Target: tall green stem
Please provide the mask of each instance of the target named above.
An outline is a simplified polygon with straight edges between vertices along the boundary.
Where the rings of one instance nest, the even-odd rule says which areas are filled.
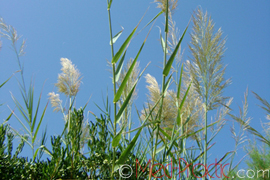
[[[16,56],[20,71],[22,82],[24,96],[27,97],[27,95],[25,83],[23,73],[24,70],[23,67],[20,62],[20,56],[16,47],[16,41],[12,40],[12,45],[15,52]]]
[[[156,152],[158,141],[159,132],[160,126],[160,122],[158,122],[157,127],[156,137],[154,146],[154,150],[152,156],[151,167],[150,169],[149,180],[151,180],[152,172],[152,168],[154,164]],[[162,115],[162,111],[164,95],[165,87],[165,82],[166,78],[164,74],[163,76],[162,81],[162,96],[160,105],[159,114],[159,121],[161,121]],[[163,69],[165,68],[167,60],[166,61],[167,57],[166,51],[167,53],[167,48],[168,34],[166,24],[165,26],[165,43],[164,54]],[[168,17],[168,0],[167,1],[166,6],[166,17],[165,15],[166,21],[165,19],[167,25],[168,21],[167,23]]]
[[[205,175],[204,173],[205,177],[204,175],[203,180],[205,180],[208,173],[207,166],[207,112],[208,110],[207,105],[208,107],[207,101],[207,97],[206,95],[205,104],[205,131],[204,146],[204,163]]]
[[[113,59],[114,56],[114,50],[112,41],[113,37],[112,34],[112,30],[111,17],[109,4],[110,4],[109,0],[107,0],[108,8],[107,7],[108,12],[109,24],[110,33],[111,47],[111,53]],[[117,106],[116,102],[114,102],[114,128],[113,126],[114,133],[114,137],[116,134],[116,126],[117,126],[116,122]],[[112,166],[111,179],[115,178],[113,176],[115,164],[116,149],[117,148],[113,147],[113,162]],[[116,93],[116,88],[115,73],[116,69],[115,68],[115,63],[113,63],[113,79],[114,97]]]

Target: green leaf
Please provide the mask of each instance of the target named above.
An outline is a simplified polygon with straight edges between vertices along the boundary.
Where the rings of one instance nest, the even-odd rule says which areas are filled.
[[[269,147],[270,145],[270,141],[266,138],[260,133],[255,129],[252,127],[246,122],[242,120],[242,119],[231,114],[229,114],[232,118],[242,125],[245,129],[247,129],[248,132],[260,138],[259,139],[259,140],[264,143],[268,145]]]
[[[35,141],[37,134],[39,130],[40,126],[45,114],[47,107],[49,102],[48,101],[44,109],[40,119],[39,122],[38,126],[37,126],[33,139],[33,143]]]
[[[13,111],[10,109],[12,113],[21,124],[28,133],[30,136],[31,134],[31,133],[27,127],[25,125],[14,112],[15,111]],[[17,102],[17,101],[13,95],[12,96],[12,97],[15,103],[17,107],[22,114],[23,116],[24,114],[20,108],[21,107],[17,104],[16,104]]]
[[[168,1],[170,0],[166,0],[166,18],[165,27],[165,31],[167,34],[169,30],[168,26],[168,22],[169,10],[169,2]]]
[[[111,1],[107,1],[109,2],[108,5],[107,9],[110,10],[111,6],[113,0],[109,0]]]
[[[118,160],[116,163],[114,170],[115,171],[119,169],[120,167],[126,160],[130,155],[131,150],[135,147],[136,143],[137,140],[142,130],[142,128],[140,128],[130,143],[124,151],[123,151]]]
[[[181,69],[179,81],[178,86],[177,95],[177,99],[181,98],[180,97],[181,87],[182,76],[183,72],[183,65],[182,63]]]
[[[136,82],[126,98],[124,102],[118,112],[116,116],[116,120],[117,124],[120,119],[124,111],[128,105],[129,102],[131,98],[137,84],[137,82]]]
[[[21,70],[19,70],[17,71],[10,76],[7,80],[0,85],[0,88],[2,88],[2,86],[3,86],[13,77],[15,73],[19,72]]]
[[[163,75],[166,76],[168,76],[169,73],[173,62],[177,53],[181,43],[185,34],[187,30],[188,26],[187,26],[178,43],[170,57],[163,71]]]
[[[9,121],[9,120],[13,114],[14,111],[14,109],[6,119],[3,124],[4,124]]]
[[[164,136],[165,136],[169,139],[172,139],[172,137],[165,132],[161,127],[159,130]],[[176,146],[174,147],[178,147],[178,144],[175,142],[172,143]],[[177,139],[179,138],[181,137],[177,137]]]
[[[217,162],[215,162],[217,165],[226,158],[229,154],[233,152],[234,151],[230,151],[228,152]],[[209,173],[213,170],[215,169],[218,170],[220,167],[219,165],[218,169],[215,168],[217,168],[217,166],[213,166],[210,170],[211,171],[208,170]],[[218,173],[215,171],[212,175],[215,173]]]
[[[115,95],[113,102],[116,103],[120,98],[125,87],[126,87],[126,83],[127,83],[130,76],[134,68],[138,58],[140,54],[145,43],[145,41],[144,41],[141,47],[134,60],[128,71],[125,76],[116,94]]]
[[[132,89],[131,90],[126,98],[124,102],[120,108],[116,116],[116,122],[118,122],[122,115],[130,100],[137,84],[138,80],[139,80],[146,69],[148,67],[149,63],[148,64],[143,70],[140,74],[136,81],[135,82]]]
[[[112,143],[112,147],[115,148],[117,147],[121,139],[121,133],[120,132],[113,138]]]
[[[125,41],[120,48],[113,58],[112,60],[112,64],[118,63],[117,62],[124,51],[130,42],[132,37],[137,29],[138,25],[137,25]]]
[[[124,60],[125,59],[126,51],[125,51],[118,65],[115,74],[116,72],[115,76],[115,80],[117,83],[121,74],[122,69]]]
[[[166,96],[167,90],[169,88],[171,77],[172,79],[172,74],[168,79],[166,83],[165,82],[164,90],[163,94],[164,92],[164,96]]]
[[[202,128],[192,133],[185,135],[180,136],[179,138],[187,138],[195,134],[196,134],[205,129],[205,127]],[[207,128],[208,128],[218,123],[218,121],[215,122],[208,125],[207,124]]]
[[[5,82],[0,85],[0,88],[4,85],[10,80],[13,75],[9,77]]]
[[[184,121],[184,125],[185,125],[189,122],[191,118],[191,113],[187,118],[185,122]]]
[[[145,119],[138,131],[130,143],[120,156],[117,162],[116,163],[116,167],[115,165],[114,171],[118,170],[120,168],[121,164],[123,164],[126,160],[130,154],[131,151],[135,145],[138,138],[142,130],[142,129],[152,113],[155,107],[157,106],[163,95],[164,94],[162,94],[156,103],[153,107],[152,109]]]
[[[43,146],[43,148],[46,154],[47,153],[49,156],[53,157],[53,156],[52,152],[49,151],[46,146]]]
[[[32,150],[34,147],[32,145],[25,136],[22,136],[18,131],[11,127],[12,130],[14,131],[16,135],[20,136],[21,139],[25,141],[23,142],[26,142],[30,147]]]
[[[164,145],[160,147],[156,150],[156,154],[157,154],[164,150],[165,149],[165,145]]]
[[[160,12],[147,24],[143,29],[153,22],[153,21],[163,13],[163,11]]]
[[[41,146],[37,148],[34,154],[33,159],[34,161],[36,157],[39,150],[40,149],[44,148],[46,146],[42,145]]]
[[[192,161],[190,164],[193,164],[195,162],[205,154],[204,150],[202,153],[201,153],[193,160]],[[206,149],[208,150],[213,147],[213,146],[215,143],[211,145]]]
[[[110,40],[110,45],[114,44],[121,35],[123,31],[123,27],[122,30],[117,33],[112,39],[112,43]]]
[[[155,120],[157,121],[152,121],[143,125],[142,125],[139,127],[134,129],[127,132],[125,133],[129,133],[139,130],[139,129],[150,125],[153,124],[160,122],[159,120]]]
[[[123,127],[121,129],[113,139],[112,142],[112,147],[115,148],[117,147],[121,139],[122,131],[123,131],[125,126],[121,126]]]
[[[176,122],[177,120],[177,125],[180,126],[181,122],[181,117],[182,119],[181,115],[182,117],[182,112],[181,114],[179,107],[178,109],[177,119]]]
[[[186,99],[188,93],[190,89],[192,83],[192,81],[189,85],[188,89],[187,89],[183,98],[179,107],[180,111],[181,110]]]
[[[160,32],[160,39],[163,51],[164,52],[165,52],[165,48],[166,50],[166,53],[168,53],[168,48],[167,50],[165,47],[165,42]]]
[[[177,139],[177,136],[173,136],[175,133],[175,129],[176,123],[174,123],[174,125],[172,133],[172,138],[174,139],[171,140],[170,145],[167,151],[167,155],[166,153],[167,157],[171,151],[172,148]]]

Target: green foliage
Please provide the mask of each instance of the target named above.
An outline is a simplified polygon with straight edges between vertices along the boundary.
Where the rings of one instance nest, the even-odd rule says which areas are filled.
[[[162,74],[162,83],[160,88],[155,77],[146,74],[147,87],[149,91],[148,100],[142,112],[137,109],[138,117],[141,123],[139,127],[131,130],[133,118],[131,114],[134,101],[137,94],[136,86],[148,65],[140,72],[137,60],[143,49],[151,29],[144,40],[135,57],[125,63],[126,53],[139,26],[141,20],[122,44],[115,54],[114,47],[120,35],[124,36],[123,29],[113,37],[110,11],[113,1],[107,0],[111,52],[112,56],[110,62],[112,74],[113,96],[113,113],[111,117],[109,99],[105,104],[105,110],[101,109],[102,113],[99,117],[92,113],[95,119],[91,121],[85,118],[86,105],[79,109],[75,107],[77,94],[82,80],[80,72],[68,58],[61,58],[62,73],[58,75],[58,80],[55,85],[61,94],[49,92],[49,99],[55,111],[63,113],[64,129],[60,135],[51,136],[51,148],[45,144],[47,135],[46,130],[43,134],[39,145],[37,148],[38,134],[47,109],[48,102],[39,116],[41,104],[41,93],[36,103],[34,96],[34,86],[31,81],[28,90],[26,88],[20,56],[24,54],[24,41],[19,49],[17,48],[18,36],[16,30],[11,26],[7,26],[0,18],[0,34],[12,41],[12,47],[15,52],[21,76],[19,83],[22,100],[16,98],[12,95],[16,108],[0,127],[0,179],[121,179],[120,168],[123,174],[131,173],[126,169],[121,169],[123,165],[129,165],[134,173],[128,179],[153,179],[153,177],[161,176],[165,179],[171,179],[164,176],[160,170],[160,165],[172,163],[172,167],[179,166],[179,170],[165,168],[163,173],[172,174],[174,179],[197,179],[196,176],[201,176],[207,171],[200,165],[207,164],[207,151],[214,145],[213,140],[225,124],[225,117],[229,112],[232,99],[226,102],[227,98],[222,96],[223,90],[231,81],[224,79],[225,69],[222,59],[225,49],[225,41],[222,37],[221,28],[214,34],[214,23],[207,13],[203,14],[200,9],[194,13],[190,47],[192,59],[181,64],[181,43],[188,29],[188,25],[184,30],[180,38],[172,18],[172,13],[177,5],[177,0],[155,0],[161,10],[144,28],[151,24],[163,13],[165,17],[165,24],[164,31],[160,33],[161,44],[164,55]],[[229,175],[234,175],[236,166],[232,167],[232,163],[238,147],[243,141],[243,134],[247,130],[257,136],[269,146],[269,140],[249,125],[249,120],[247,116],[247,100],[245,95],[244,111],[240,110],[240,116],[230,116],[240,123],[241,132],[237,136],[233,125],[232,130],[236,144],[235,150],[227,152],[217,162],[223,164],[230,160],[231,164],[228,171]],[[263,153],[254,147],[250,153],[251,161],[246,163],[252,168],[260,168],[267,169],[270,162],[269,151]],[[7,123],[11,116],[15,117],[27,133],[21,134]],[[33,156],[29,159],[19,156],[26,142],[31,148]],[[207,111],[217,109],[217,115],[213,123],[207,123]],[[261,101],[269,119],[270,104],[255,93],[256,98]],[[13,142],[16,134],[22,141],[13,153]],[[207,136],[207,130],[216,127],[209,139]],[[62,106],[61,93],[66,99],[66,104]],[[41,160],[43,153],[49,154],[49,158]],[[133,171],[138,169],[138,165],[142,171],[138,174]],[[209,172],[213,177],[215,172],[213,167]],[[201,164],[192,171],[192,165]],[[170,89],[172,84],[176,86],[175,90]],[[184,158],[186,162],[179,162],[180,158]],[[1,88],[10,78],[1,84]],[[261,156],[266,155],[266,160]],[[179,174],[180,169],[183,173]]]
[[[238,117],[231,115],[235,121],[239,123],[242,128],[243,129],[252,134],[262,142],[263,144],[262,148],[261,148],[257,145],[256,141],[249,140],[249,145],[246,149],[249,159],[245,161],[248,166],[248,169],[253,170],[252,174],[247,174],[241,175],[242,179],[251,179],[247,177],[251,177],[254,175],[254,178],[259,179],[269,179],[270,175],[269,173],[270,169],[270,141],[269,126],[269,122],[262,124],[264,125],[263,127],[265,135],[264,135],[249,125],[250,119],[246,119],[247,112],[247,108],[248,106],[246,102],[246,95],[245,97],[245,101],[243,111],[240,111],[240,117]],[[263,109],[266,113],[266,119],[270,121],[270,105],[268,101],[257,94],[257,93],[253,92],[253,93],[258,100],[259,100],[262,105],[258,106]],[[231,174],[238,178],[237,173],[242,170],[237,169],[232,172],[233,173]]]
[[[270,174],[269,175],[270,164],[270,150],[269,146],[265,145],[264,144],[263,149],[260,149],[253,144],[254,145],[250,147],[253,149],[249,150],[250,151],[249,156],[249,160],[246,161],[246,163],[250,169],[254,170],[256,172],[261,171],[259,170],[265,171],[265,174],[261,173],[256,174],[256,179],[268,179]],[[267,172],[268,169],[268,174]]]

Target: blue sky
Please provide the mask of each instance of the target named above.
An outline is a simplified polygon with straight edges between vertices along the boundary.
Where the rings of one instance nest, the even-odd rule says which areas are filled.
[[[94,102],[102,106],[102,92],[105,97],[107,89],[112,92],[112,85],[106,60],[111,60],[111,53],[109,43],[109,32],[106,0],[82,0],[78,1],[72,0],[44,1],[22,0],[0,0],[0,15],[6,22],[14,27],[26,42],[26,55],[22,57],[25,67],[25,76],[28,84],[32,75],[35,80],[35,89],[37,97],[45,81],[42,98],[43,108],[47,101],[47,94],[52,91],[56,91],[54,84],[61,69],[60,58],[64,57],[70,59],[77,67],[83,75],[83,83],[77,98],[77,107],[84,106],[91,95],[91,99],[86,109],[98,114],[102,113],[95,107]],[[235,98],[231,107],[234,114],[238,114],[238,106],[242,106],[244,92],[249,88],[248,102],[249,106],[248,116],[252,117],[251,125],[262,131],[260,121],[266,122],[264,111],[257,106],[258,102],[251,92],[252,90],[270,102],[270,96],[269,92],[270,86],[270,2],[265,0],[240,0],[236,1],[230,0],[219,1],[179,0],[177,11],[173,14],[173,18],[182,33],[195,9],[199,6],[210,14],[215,23],[216,30],[221,27],[227,40],[226,45],[227,50],[223,59],[224,63],[228,65],[225,77],[232,78],[232,84],[225,89],[224,95]],[[114,0],[111,11],[112,15],[113,33],[116,34],[123,26],[124,32],[115,45],[116,51],[121,44],[137,24],[145,12],[147,12],[139,28],[140,29],[159,12],[152,0]],[[160,16],[153,28],[139,59],[142,70],[150,60],[152,62],[145,72],[155,76],[160,84],[162,76],[160,66],[163,58],[163,54],[159,40],[159,27],[163,28],[164,18]],[[18,69],[15,56],[10,48],[10,42],[2,38],[3,47],[0,53],[0,82],[2,82]],[[216,144],[209,154],[214,158],[220,157],[226,152],[234,149],[234,142],[231,137],[230,130],[231,120],[216,139]],[[10,82],[0,90],[1,95],[0,102],[5,104],[0,111],[3,120],[9,112],[7,105],[14,107],[10,94],[10,90],[16,97],[20,98],[16,78],[12,78]],[[43,124],[43,129],[47,125],[49,135],[61,134],[63,126],[62,114],[53,113],[49,106]],[[149,30],[145,29],[132,42],[126,57],[134,58]],[[135,103],[140,109],[146,100],[147,91],[144,78],[141,78],[138,88],[138,98]],[[185,49],[184,60],[189,59],[188,43],[191,41],[188,33],[182,42],[182,49]],[[9,121],[16,130],[21,128],[15,118]],[[241,149],[237,155],[237,159],[241,159],[245,153]],[[90,120],[94,120],[92,116],[88,116]],[[192,32],[190,26],[187,32]],[[253,139],[253,135],[248,137]],[[135,123],[135,127],[139,126]]]

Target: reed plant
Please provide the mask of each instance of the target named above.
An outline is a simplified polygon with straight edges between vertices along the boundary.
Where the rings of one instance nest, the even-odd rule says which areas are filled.
[[[224,103],[227,98],[222,96],[225,87],[229,85],[231,80],[225,80],[224,77],[226,66],[225,68],[222,62],[222,58],[225,50],[225,39],[222,39],[222,32],[220,28],[214,35],[214,27],[213,20],[208,15],[206,11],[205,15],[200,8],[193,14],[193,30],[191,34],[191,44],[189,47],[191,51],[192,56],[191,61],[187,61],[188,72],[190,76],[193,81],[194,88],[203,103],[204,117],[204,138],[203,136],[204,144],[204,166],[208,165],[207,164],[208,130],[207,126],[208,124],[208,111],[213,110],[220,106],[226,104]]]
[[[0,19],[1,35],[11,40],[19,68],[20,77],[19,82],[23,104],[11,94],[20,117],[12,109],[10,116],[6,118],[5,123],[13,116],[20,122],[27,133],[21,134],[7,124],[2,124],[0,128],[0,173],[10,173],[11,169],[3,170],[9,161],[17,170],[22,172],[25,167],[29,176],[13,176],[17,178],[31,179],[125,179],[121,176],[120,171],[133,179],[196,179],[200,178],[211,179],[216,173],[215,167],[208,169],[208,150],[214,146],[213,140],[226,124],[225,118],[231,111],[232,98],[224,97],[223,92],[232,80],[224,78],[226,67],[223,62],[226,41],[220,28],[215,33],[213,20],[200,9],[196,10],[191,18],[192,27],[191,40],[189,47],[191,53],[189,60],[184,60],[181,46],[190,25],[190,21],[181,34],[176,25],[173,14],[177,6],[178,0],[155,0],[160,10],[142,29],[149,28],[149,31],[134,57],[127,60],[126,54],[133,39],[140,26],[140,21],[116,51],[114,43],[119,43],[118,38],[124,35],[123,29],[114,35],[111,13],[113,0],[107,0],[108,21],[110,41],[111,57],[109,62],[112,75],[113,99],[111,104],[108,95],[104,101],[104,109],[96,104],[101,111],[100,116],[90,111],[94,118],[92,122],[85,117],[88,101],[83,107],[77,108],[76,100],[82,81],[82,75],[76,66],[67,58],[60,58],[62,68],[55,85],[58,92],[48,92],[49,100],[42,111],[41,115],[38,115],[41,99],[41,94],[37,101],[36,107],[34,107],[34,86],[31,81],[27,92],[24,76],[24,69],[20,59],[24,52],[24,40],[21,46],[17,49],[18,35],[15,29]],[[161,85],[157,78],[148,73],[144,74],[149,64],[140,71],[138,59],[156,20],[163,16],[164,20],[164,27],[160,34],[160,43],[163,54]],[[230,165],[227,174],[232,175],[238,164],[232,166],[235,154],[239,146],[243,144],[244,132],[249,131],[257,136],[269,146],[268,139],[249,126],[249,120],[246,116],[247,108],[247,101],[245,101],[243,111],[240,112],[240,116],[230,116],[241,124],[240,134],[236,135],[234,126],[232,126],[236,146],[234,151],[226,152],[217,163],[223,164],[230,160]],[[43,134],[40,146],[36,147],[37,135],[44,117],[49,101],[54,109],[53,111],[62,113],[63,117],[64,129],[60,135],[51,136],[51,146],[45,145],[46,133]],[[147,98],[142,110],[136,109],[137,117],[132,116],[132,111],[138,92],[136,88],[139,80],[143,75],[146,80],[148,93]],[[17,156],[22,150],[25,142],[31,147],[33,155],[29,165],[27,159],[21,159]],[[22,140],[13,157],[11,153],[14,134],[19,136]],[[133,170],[139,166],[140,174],[131,174],[122,168],[128,164]],[[255,94],[258,99],[264,104],[263,109],[270,113],[269,103]],[[209,122],[209,111],[217,110],[213,122]],[[140,126],[133,129],[133,123],[136,118],[140,120]],[[46,160],[40,159],[45,151],[51,157]],[[171,167],[179,166],[178,170],[162,165],[171,163]],[[11,77],[0,85],[1,88]],[[22,165],[15,166],[18,161]]]
[[[37,139],[37,135],[45,114],[47,108],[48,102],[42,111],[41,115],[38,114],[39,110],[40,112],[41,92],[37,102],[34,101],[34,84],[32,80],[30,82],[28,90],[27,90],[25,81],[24,76],[24,68],[23,64],[20,59],[25,53],[24,48],[25,50],[25,43],[24,39],[18,49],[18,42],[20,38],[15,28],[10,25],[8,25],[4,22],[3,18],[0,18],[0,29],[3,31],[0,31],[0,35],[6,38],[11,41],[11,46],[16,56],[16,60],[19,68],[18,72],[20,73],[20,79],[17,79],[18,81],[21,94],[23,103],[20,103],[18,99],[11,92],[11,96],[15,104],[15,106],[18,110],[21,116],[17,115],[10,107],[11,115],[14,116],[23,127],[26,132],[27,132],[25,136],[21,135],[18,131],[12,128],[15,133],[29,145],[32,150],[32,156],[33,160],[35,160],[39,152],[43,152],[42,147],[43,149],[45,141],[46,135],[46,130],[43,134],[40,146],[36,149],[35,149]],[[40,159],[42,156],[37,157]],[[35,107],[34,102],[37,105]]]

